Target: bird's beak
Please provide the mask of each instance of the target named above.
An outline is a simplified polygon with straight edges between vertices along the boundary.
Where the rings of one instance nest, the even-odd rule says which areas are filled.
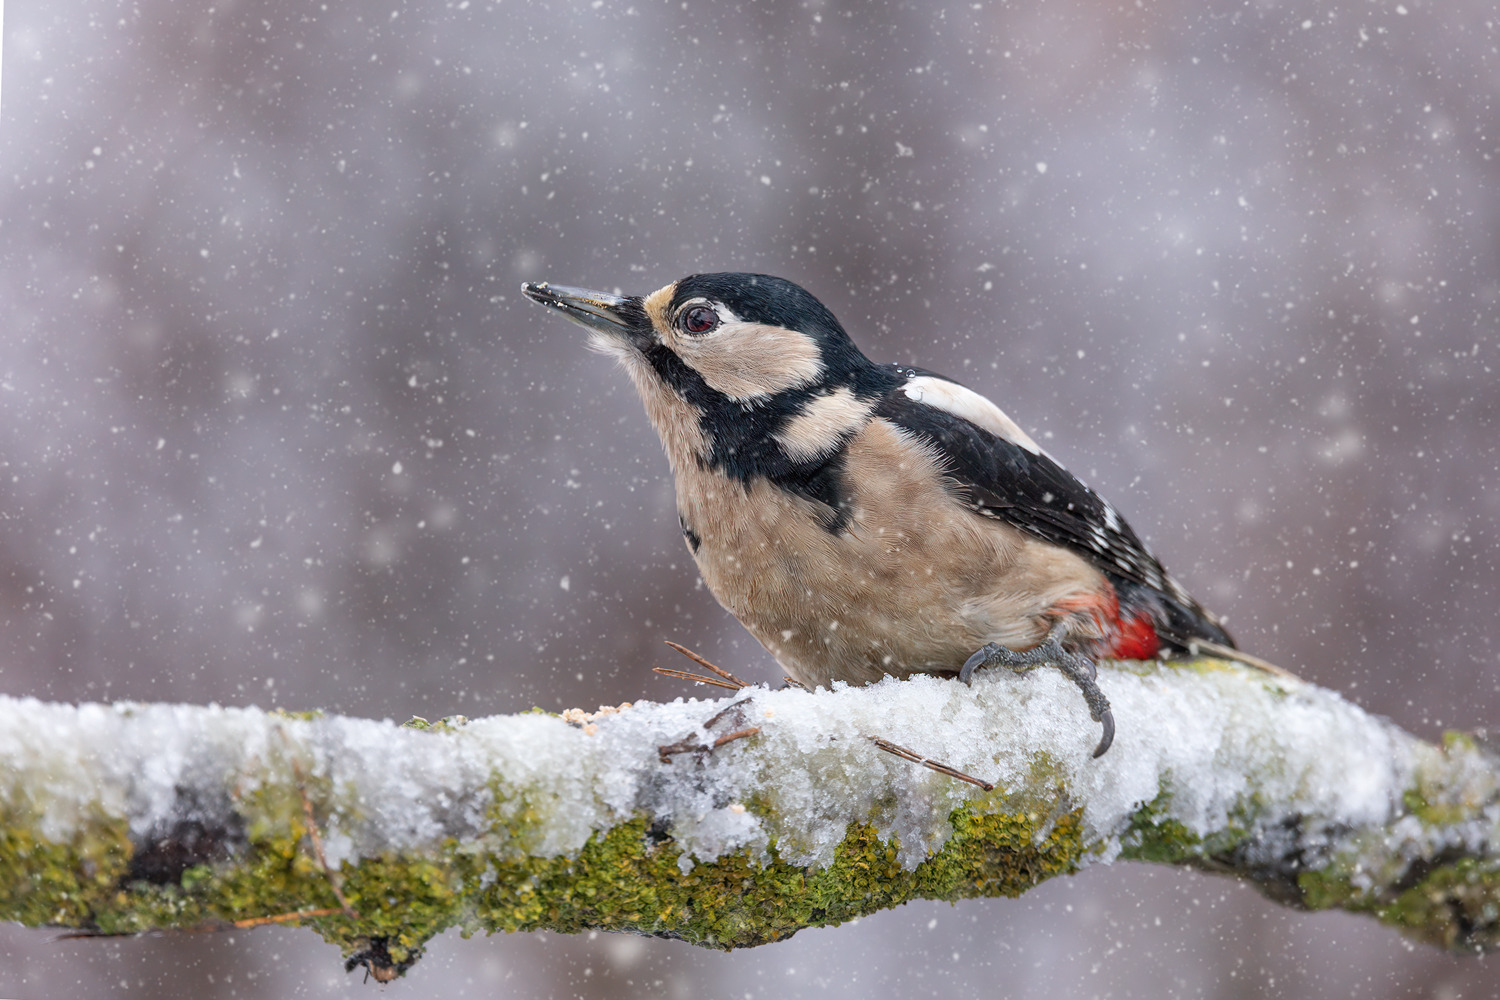
[[[559,311],[568,319],[592,331],[626,339],[630,338],[645,317],[638,298],[619,296],[604,292],[572,287],[552,285],[546,282],[527,282],[522,285],[523,294],[532,301]]]

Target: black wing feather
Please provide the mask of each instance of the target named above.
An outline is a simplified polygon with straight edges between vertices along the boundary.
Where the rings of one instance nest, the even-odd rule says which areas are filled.
[[[1100,496],[1044,453],[1031,451],[946,410],[911,399],[898,386],[884,396],[874,412],[935,449],[943,457],[954,496],[981,515],[1001,520],[1037,537],[1080,554],[1112,580],[1124,601],[1153,605],[1162,636],[1182,645],[1197,637],[1232,646],[1233,642],[1212,616],[1175,583],[1126,522]],[[942,378],[924,370],[902,369],[903,373]]]

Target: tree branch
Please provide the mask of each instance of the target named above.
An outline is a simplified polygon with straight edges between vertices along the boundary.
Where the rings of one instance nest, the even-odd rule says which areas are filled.
[[[1437,748],[1319,688],[1214,660],[1189,664],[1115,664],[1100,675],[1120,726],[1113,750],[1097,761],[1089,756],[1096,735],[1075,689],[1055,671],[984,676],[972,688],[930,676],[830,692],[749,688],[723,700],[629,705],[618,710],[408,724],[230,708],[132,704],[67,706],[0,697],[0,918],[103,934],[303,920],[383,979],[400,973],[439,930],[623,929],[727,949],[779,940],[803,927],[837,923],[912,899],[1015,895],[1050,877],[1119,858],[1180,864],[1253,880],[1268,897],[1292,906],[1363,911],[1420,939],[1464,952],[1496,948],[1500,936],[1500,762],[1481,736],[1451,734]],[[879,751],[875,736],[996,786],[988,791]]]

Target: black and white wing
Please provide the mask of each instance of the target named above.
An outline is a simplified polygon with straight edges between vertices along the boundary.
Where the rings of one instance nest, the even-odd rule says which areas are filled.
[[[944,458],[955,496],[981,515],[1003,521],[1044,540],[1080,554],[1125,590],[1142,587],[1163,602],[1171,639],[1201,638],[1232,647],[1232,641],[1211,616],[1171,577],[1112,506],[1043,451],[1002,410],[985,397],[953,381],[922,369],[894,366],[902,381],[878,402],[875,413],[936,450]]]

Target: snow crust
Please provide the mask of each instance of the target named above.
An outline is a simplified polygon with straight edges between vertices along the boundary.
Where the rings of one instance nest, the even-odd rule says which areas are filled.
[[[952,809],[977,797],[1002,810],[1031,782],[1067,810],[1082,802],[1085,831],[1099,859],[1110,860],[1134,811],[1168,791],[1163,814],[1199,834],[1215,831],[1252,795],[1290,817],[1321,816],[1352,827],[1386,823],[1396,814],[1426,745],[1325,690],[1233,669],[1106,668],[1100,678],[1119,725],[1114,747],[1099,761],[1089,757],[1099,735],[1076,689],[1054,670],[984,676],[972,686],[926,676],[830,691],[747,689],[727,699],[642,703],[580,723],[540,714],[478,719],[449,734],[405,729],[390,722],[331,717],[302,720],[253,708],[143,704],[71,706],[0,697],[0,796],[37,814],[43,836],[65,842],[92,817],[126,817],[134,838],[167,828],[184,814],[242,800],[257,788],[268,764],[283,782],[289,773],[333,792],[334,811],[324,832],[330,862],[478,837],[489,829],[491,814],[541,816],[498,843],[502,849],[552,857],[577,851],[592,833],[643,811],[669,823],[687,864],[746,847],[763,851],[773,837],[782,858],[800,864],[827,864],[851,819],[864,818],[900,841],[901,861],[910,869],[944,844]],[[879,751],[867,737],[882,737],[997,784],[992,794]],[[658,747],[690,738],[702,743],[751,726],[761,730],[709,753],[679,752],[668,765],[658,760]],[[751,798],[771,804],[774,821],[758,817]],[[709,731],[703,724],[736,703]]]

